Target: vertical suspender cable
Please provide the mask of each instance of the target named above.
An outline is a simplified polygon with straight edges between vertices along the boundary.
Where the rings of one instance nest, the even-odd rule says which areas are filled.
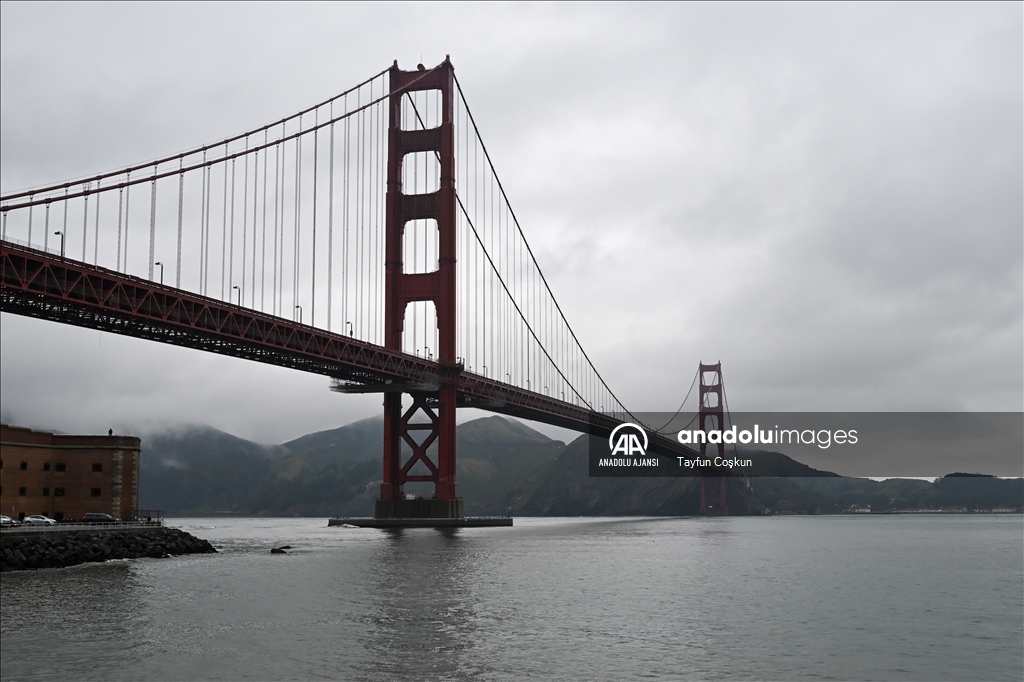
[[[261,235],[261,240],[262,244],[261,249],[261,301],[260,310],[265,312],[265,295],[266,273],[266,232],[267,190],[268,168],[268,154],[264,151],[263,186],[262,226]],[[267,131],[265,131],[265,145],[267,141]]]
[[[86,261],[87,241],[88,204],[89,195],[87,192],[84,197],[83,216],[82,254],[81,259],[84,263]],[[83,184],[85,191],[88,192],[91,187],[91,183],[87,182]]]
[[[211,185],[212,179],[212,165],[206,167],[205,181],[206,197],[204,223],[204,251],[202,256],[203,260],[203,271],[202,294],[208,295],[209,266],[209,256],[211,236],[210,233],[210,214],[212,203]]]
[[[199,220],[200,236],[199,265],[199,280],[198,285],[199,293],[204,293],[204,289],[203,285],[205,272],[205,228],[207,197],[207,190],[208,184],[206,180],[208,168],[205,164],[206,154],[204,150],[202,173],[200,178],[201,188],[200,221]]]
[[[149,281],[153,281],[155,250],[155,234],[156,212],[157,190],[157,180],[156,182],[157,169],[154,165],[153,174],[154,176],[151,185],[151,204],[150,227],[148,277]]]
[[[384,303],[383,292],[384,256],[385,255],[384,242],[386,231],[385,203],[382,199],[386,192],[386,160],[385,151],[387,136],[386,106],[380,103],[377,107],[378,116],[377,133],[375,140],[377,163],[377,170],[375,177],[377,189],[375,193],[377,234],[375,240],[374,273],[374,307],[375,315],[373,341],[380,343],[383,339],[383,309]],[[382,81],[381,85],[382,95],[384,87]]]
[[[179,164],[179,190],[178,205],[177,228],[176,263],[176,275],[175,284],[176,288],[181,288],[182,242],[183,218],[183,200],[184,178],[184,172],[181,172],[183,163],[180,159]]]
[[[313,142],[314,142],[313,167],[312,218],[312,258],[311,281],[311,296],[310,325],[315,325],[316,278],[316,238],[317,216],[318,154],[318,134],[319,130],[316,126],[318,121],[318,109],[315,114]]]
[[[364,209],[366,236],[364,243],[366,250],[366,271],[365,276],[369,285],[366,289],[364,339],[375,339],[376,298],[378,289],[376,278],[377,254],[377,208],[375,199],[376,179],[375,175],[377,144],[377,122],[374,116],[374,111],[368,109],[366,123],[364,130],[366,150],[364,157],[366,180],[364,184],[366,203]],[[374,100],[374,83],[369,83],[369,101]]]
[[[239,306],[245,300],[246,290],[246,267],[249,244],[249,155],[247,154],[242,157],[242,163],[246,165],[242,173],[242,283],[239,287]],[[231,159],[231,249],[230,268],[228,272],[227,279],[230,285],[234,287],[234,170],[234,159]],[[255,253],[256,240],[253,232],[253,252]],[[249,138],[246,136],[246,151],[249,147]],[[228,289],[228,294],[232,290]]]
[[[328,265],[327,298],[327,332],[332,331],[331,318],[332,313],[333,255],[333,222],[334,190],[334,125],[332,121],[330,128],[329,180],[328,219]],[[330,109],[330,117],[333,122],[333,100]]]
[[[97,189],[95,213],[96,215],[94,229],[94,255],[93,264],[98,266],[98,246],[99,228],[100,206],[100,199],[102,194],[100,191],[100,183],[98,180],[97,185]]]
[[[32,210],[36,206],[31,204],[29,206],[29,244],[32,244]],[[29,195],[29,201],[35,201],[36,197],[35,195]]]
[[[224,153],[225,160],[223,164],[224,169],[222,221],[222,242],[221,257],[222,261],[221,266],[221,293],[220,298],[224,301],[225,295],[225,286],[227,243],[228,190],[228,166],[226,162],[226,158],[228,154],[228,148],[226,143]]]
[[[69,191],[69,187],[65,184],[65,197],[63,203],[62,246],[67,242],[68,235],[67,230],[67,224],[68,208],[69,202],[67,198]]]
[[[350,159],[350,118],[346,116],[344,127],[343,157],[344,161],[343,180],[343,239],[342,260],[343,274],[342,278],[343,286],[343,303],[342,312],[344,332],[348,333],[350,289],[348,283],[348,278],[352,269],[349,257],[349,218],[350,208],[349,204],[350,196],[349,181]],[[345,100],[345,107],[347,112],[347,94]]]
[[[117,222],[118,230],[116,266],[116,270],[120,272],[122,236],[122,217],[124,187],[119,187],[118,224]]]
[[[367,209],[367,223],[369,234],[367,242],[367,275],[370,285],[367,291],[366,322],[366,340],[376,339],[376,325],[379,287],[377,281],[379,232],[377,195],[378,181],[376,170],[378,166],[377,153],[379,149],[378,138],[379,122],[373,110],[367,110],[367,146],[366,165],[367,181],[366,185]],[[374,83],[370,82],[369,101],[374,100]]]
[[[257,211],[258,205],[258,195],[259,179],[258,168],[260,150],[257,149],[253,155],[253,216],[252,247],[250,299],[250,307],[255,309],[256,283],[257,271],[256,267],[257,241],[258,215]]]
[[[277,269],[278,257],[278,238],[279,190],[280,144],[275,146],[275,178],[274,217],[273,264],[272,293],[272,302],[271,306],[273,314],[277,315],[278,308],[277,303],[278,273]]]
[[[50,230],[49,229],[49,220],[51,204],[51,200],[47,198],[45,206],[44,233],[44,251],[48,251],[48,238]]]
[[[362,124],[360,134],[361,160],[360,173],[361,179],[360,208],[361,218],[359,222],[360,237],[362,246],[359,276],[363,283],[361,301],[361,326],[364,339],[372,338],[372,331],[370,325],[374,283],[372,279],[372,203],[371,194],[372,190],[370,173],[372,166],[373,122],[370,111],[364,110],[362,117]],[[371,82],[369,98],[372,102],[373,88]]]
[[[377,107],[370,111],[372,131],[368,142],[370,146],[370,190],[368,195],[371,203],[372,219],[372,233],[370,261],[371,265],[370,269],[372,286],[371,291],[372,298],[369,308],[371,313],[369,333],[371,338],[377,338],[378,322],[382,320],[381,309],[383,305],[382,290],[378,276],[383,270],[383,229],[379,198],[381,189],[381,155],[382,147],[381,140],[383,108]],[[373,96],[374,83],[370,83],[371,101]]]
[[[477,363],[482,366],[487,366],[487,358],[480,342],[480,335],[486,331],[483,327],[485,323],[485,314],[486,310],[483,306],[486,299],[486,280],[480,282],[477,297],[477,305],[475,311],[475,320],[474,325],[475,333],[474,344]],[[478,185],[479,181],[478,162],[478,154],[476,140],[474,140],[473,153],[474,158],[473,169],[472,202],[474,223],[479,221],[479,192]],[[480,277],[480,257],[479,250],[475,249],[477,257],[477,276]],[[500,378],[500,368],[493,367],[498,378]]]
[[[279,250],[277,255],[278,259],[278,282],[276,291],[278,310],[278,315],[282,317],[284,310],[285,254],[285,233],[286,191],[287,177],[286,166],[287,160],[286,156],[287,152],[286,144],[283,140],[280,144],[281,160],[281,169],[279,181],[280,203],[280,213],[278,227]]]
[[[363,227],[363,190],[364,178],[363,157],[363,144],[364,112],[360,110],[357,128],[357,142],[356,187],[357,191],[356,212],[356,245],[357,261],[356,274],[355,321],[356,335],[361,337],[362,328],[361,324],[363,307],[362,303],[363,283],[364,276],[362,243]],[[361,105],[361,91],[359,91],[359,100],[357,106]]]
[[[233,267],[234,265],[234,245],[235,241],[234,236],[235,214],[236,176],[236,164],[237,158],[232,158],[231,163],[230,204],[230,210],[229,227],[227,232],[228,236],[228,259],[227,289],[228,299],[231,300],[231,292],[234,285]],[[242,259],[244,264],[244,248]],[[245,195],[243,191],[243,199]]]
[[[294,202],[294,225],[292,271],[293,293],[293,319],[297,320],[297,311],[299,304],[299,278],[301,223],[301,135],[295,137],[295,179]],[[299,133],[302,129],[302,121],[300,115],[299,122]]]

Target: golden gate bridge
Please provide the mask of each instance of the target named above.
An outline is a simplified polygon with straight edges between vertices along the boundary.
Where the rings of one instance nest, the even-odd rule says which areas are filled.
[[[375,512],[377,518],[458,519],[464,517],[455,472],[455,415],[458,407],[472,407],[607,437],[620,422],[639,422],[609,388],[568,323],[526,239],[448,58],[436,67],[404,71],[397,64],[327,100],[269,124],[220,141],[120,169],[0,196],[2,219],[0,310],[7,312],[204,350],[325,375],[341,393],[382,393],[384,403],[383,477]],[[720,428],[723,423],[721,365],[699,365],[701,428]],[[712,469],[701,478],[701,511],[726,512],[724,472]],[[646,423],[652,454],[671,457],[700,454]],[[433,484],[431,499],[407,499],[406,484]]]

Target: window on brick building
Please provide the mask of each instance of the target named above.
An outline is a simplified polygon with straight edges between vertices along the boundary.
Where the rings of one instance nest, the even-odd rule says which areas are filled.
[[[55,488],[54,491],[54,496],[65,496],[65,489],[63,488]]]
[[[101,488],[92,488],[91,491],[91,496],[93,497],[97,497],[101,496],[102,493]]]
[[[56,512],[53,518],[57,521],[63,521],[64,519],[64,513],[62,512]]]
[[[64,463],[57,463],[55,466],[55,471],[58,472],[66,472],[66,464]]]
[[[44,471],[50,471],[51,469],[51,465],[48,461],[47,463],[44,463],[43,468]]]
[[[27,489],[24,487],[19,487],[19,496],[26,496],[27,494]]]
[[[92,466],[92,471],[95,472],[101,472],[102,470],[102,463],[93,463]]]
[[[28,469],[28,465],[27,461],[24,461],[20,462],[20,469],[22,470],[26,470]]]
[[[50,490],[47,486],[42,489],[42,495],[45,496],[49,496],[50,494]]]

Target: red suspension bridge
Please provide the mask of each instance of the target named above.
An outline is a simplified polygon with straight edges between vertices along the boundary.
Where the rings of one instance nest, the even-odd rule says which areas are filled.
[[[341,393],[382,393],[384,402],[383,478],[376,517],[460,518],[463,514],[455,472],[455,409],[474,407],[606,437],[622,421],[636,421],[599,374],[567,321],[540,268],[499,179],[449,59],[434,68],[403,71],[395,65],[335,97],[263,127],[181,153],[110,172],[0,196],[2,222],[0,310],[239,357],[325,375]],[[701,366],[701,428],[708,418],[722,425],[720,366]],[[649,427],[652,454],[696,456],[696,452]],[[702,510],[725,510],[724,480],[702,481]],[[406,484],[433,484],[431,499],[407,499]]]

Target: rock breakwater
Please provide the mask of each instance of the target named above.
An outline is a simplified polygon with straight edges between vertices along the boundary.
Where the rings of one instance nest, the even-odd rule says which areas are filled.
[[[206,553],[216,553],[216,549],[207,541],[180,530],[161,527],[152,528],[57,531],[34,534],[5,532],[0,535],[0,571],[65,567],[90,562],[100,562],[112,559],[140,558],[144,557],[159,558],[175,555]]]

